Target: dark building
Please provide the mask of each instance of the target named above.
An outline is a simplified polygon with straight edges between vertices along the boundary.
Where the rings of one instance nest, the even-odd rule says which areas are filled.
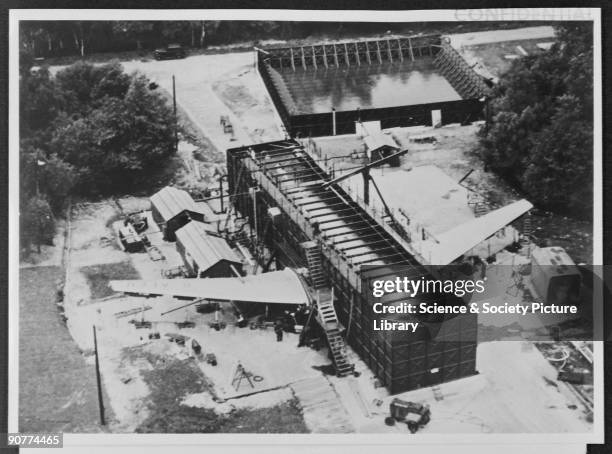
[[[397,393],[475,374],[477,315],[444,316],[422,321],[422,327],[414,334],[403,331],[377,331],[373,329],[374,314],[371,290],[373,280],[405,276],[415,280],[430,273],[402,244],[390,226],[379,224],[338,185],[322,186],[330,178],[295,140],[286,140],[231,149],[227,151],[228,181],[235,206],[244,216],[248,215],[253,227],[283,265],[309,268],[312,287],[328,286],[334,289],[334,308],[343,327],[346,340],[390,392]],[[388,294],[384,301],[391,304],[402,302],[404,295]],[[275,213],[273,221],[268,213]]]
[[[236,275],[234,268],[238,274],[242,274],[242,262],[235,252],[231,249],[225,239],[219,237],[209,233],[202,222],[194,221],[185,225],[176,231],[176,248],[181,255],[186,266],[192,276],[204,278],[207,277],[235,277]]]
[[[484,81],[452,46],[440,34],[399,38],[389,38],[266,49],[257,51],[257,67],[288,134],[292,137],[312,137],[355,133],[355,122],[380,121],[382,129],[403,126],[426,125],[434,126],[452,123],[466,123],[483,118],[484,98],[489,90]]]
[[[165,240],[170,241],[175,241],[175,232],[193,219],[202,222],[205,220],[203,215],[190,195],[185,191],[170,187],[165,187],[150,198],[153,219],[163,231]]]

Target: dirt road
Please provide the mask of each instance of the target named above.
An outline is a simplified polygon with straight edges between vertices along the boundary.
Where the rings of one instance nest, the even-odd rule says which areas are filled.
[[[250,52],[191,56],[182,60],[158,61],[135,61],[122,62],[126,71],[140,71],[165,90],[172,94],[172,76],[175,76],[177,102],[190,118],[214,144],[222,153],[226,148],[282,138],[280,124],[264,86],[254,66],[254,54]],[[228,116],[234,128],[234,135],[225,133],[220,123],[220,116]]]

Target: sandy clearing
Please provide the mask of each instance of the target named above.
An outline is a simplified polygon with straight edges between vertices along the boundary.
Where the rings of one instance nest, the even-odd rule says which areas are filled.
[[[586,420],[575,397],[564,391],[562,382],[557,388],[546,383],[556,382],[556,372],[537,350],[524,348],[525,343],[517,341],[481,343],[478,348],[477,367],[479,375],[441,384],[438,388],[443,400],[436,400],[432,388],[424,388],[384,399],[378,410],[381,414],[372,419],[364,419],[358,430],[365,432],[398,431],[405,432],[406,428],[397,425],[391,428],[384,426],[384,415],[388,412],[390,400],[394,397],[429,405],[432,413],[431,422],[421,430],[423,434],[452,433],[589,433],[593,427]],[[578,405],[578,409],[568,408],[573,404]]]
[[[463,46],[477,45],[480,44],[529,39],[540,39],[549,40],[555,36],[553,26],[537,26],[535,27],[527,27],[514,29],[500,30],[496,30],[455,34],[448,35],[452,46],[459,50]]]
[[[254,52],[237,52],[222,54],[194,55],[183,60],[163,61],[131,61],[122,63],[127,71],[139,71],[158,83],[167,93],[172,93],[172,75],[175,75],[177,102],[190,118],[214,144],[221,151],[234,146],[239,146],[272,138],[281,138],[280,132],[273,131],[277,126],[268,96],[254,66]],[[240,79],[240,88],[238,92],[226,94],[225,98],[232,102],[229,107],[215,93],[214,86],[220,87],[229,78],[236,87],[236,81]],[[234,127],[234,136],[224,133],[219,121],[222,115],[228,116]],[[248,96],[259,102],[245,107],[242,103]],[[232,111],[232,106],[237,108],[237,112]],[[240,116],[248,121],[241,121]],[[220,90],[225,93],[226,87]],[[254,125],[248,122],[254,120]]]
[[[290,387],[283,388],[232,399],[222,402],[215,401],[209,392],[205,392],[187,395],[182,401],[182,405],[212,409],[219,414],[225,414],[229,413],[235,409],[246,408],[266,408],[289,401],[294,397]]]

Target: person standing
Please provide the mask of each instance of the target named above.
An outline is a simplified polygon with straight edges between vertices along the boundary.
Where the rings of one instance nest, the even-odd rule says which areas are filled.
[[[283,338],[283,328],[281,323],[277,322],[275,325],[274,330],[276,334],[276,338],[277,342],[281,342]]]

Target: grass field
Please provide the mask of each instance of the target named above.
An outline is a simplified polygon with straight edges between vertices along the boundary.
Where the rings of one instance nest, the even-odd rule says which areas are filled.
[[[149,356],[149,362],[156,365],[153,370],[141,372],[151,391],[148,404],[151,416],[135,430],[142,433],[304,433],[308,432],[297,399],[267,408],[257,409],[237,409],[226,415],[219,415],[210,409],[187,406],[181,404],[182,399],[189,394],[205,392],[210,389],[206,378],[192,359],[179,360],[172,358],[161,359]]]
[[[43,267],[21,268],[20,276],[19,374],[20,378],[19,399],[19,432],[100,432],[97,392],[94,367],[86,362],[85,358],[76,346],[62,321],[55,303],[56,281],[62,277],[61,267]],[[107,421],[113,418],[107,408]]]
[[[107,297],[115,293],[109,286],[108,282],[112,280],[123,279],[140,279],[140,275],[129,261],[115,263],[94,265],[83,267],[79,270],[86,276],[90,287],[92,299],[98,299]]]

